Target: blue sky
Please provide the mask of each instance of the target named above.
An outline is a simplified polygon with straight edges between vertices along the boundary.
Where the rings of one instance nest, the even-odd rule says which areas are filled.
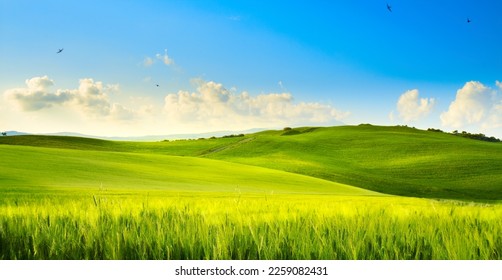
[[[184,133],[307,125],[324,125],[371,123],[385,125],[404,124],[421,128],[435,127],[448,131],[456,129],[502,137],[502,2],[496,1],[240,1],[21,1],[0,0],[0,126],[0,130],[15,130],[41,133],[67,131],[107,136]],[[386,4],[392,5],[392,12],[387,10]]]

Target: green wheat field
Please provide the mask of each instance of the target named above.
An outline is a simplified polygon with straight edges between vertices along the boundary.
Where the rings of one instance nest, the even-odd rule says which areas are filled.
[[[247,260],[276,259],[299,260],[307,259],[406,260],[410,259],[485,260],[502,259],[502,144],[464,138],[446,133],[426,131],[405,127],[385,127],[362,125],[319,128],[298,128],[216,138],[154,142],[127,142],[56,136],[9,136],[0,138],[0,259],[130,259]]]

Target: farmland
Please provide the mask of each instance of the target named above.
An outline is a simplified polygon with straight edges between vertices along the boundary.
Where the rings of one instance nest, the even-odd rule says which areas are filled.
[[[0,143],[0,259],[502,259],[502,233],[502,145],[402,127],[360,127],[297,128],[292,131],[268,131],[237,137],[159,142],[120,142],[70,137],[38,136],[1,137]]]

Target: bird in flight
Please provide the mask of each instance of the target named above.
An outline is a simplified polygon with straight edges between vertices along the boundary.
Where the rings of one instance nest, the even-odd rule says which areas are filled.
[[[63,48],[59,49],[57,52],[58,54],[62,52],[63,50]]]
[[[389,12],[392,12],[392,6],[387,3],[387,8]]]
[[[467,23],[471,23],[471,22],[470,18],[467,18]]]
[[[156,87],[159,87],[159,84],[156,84]]]

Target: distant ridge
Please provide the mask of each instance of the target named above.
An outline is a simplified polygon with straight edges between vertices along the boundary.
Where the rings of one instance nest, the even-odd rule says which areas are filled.
[[[30,135],[30,133],[21,132],[15,131],[5,131],[7,134],[7,136],[13,136],[26,135]]]
[[[221,137],[226,135],[235,134],[246,133],[244,134],[259,132],[265,130],[261,128],[252,129],[241,131],[219,131],[203,133],[181,134],[157,135],[134,136],[116,137],[112,137],[89,135],[80,133],[70,132],[44,133],[32,133],[13,131],[6,131],[7,136],[34,135],[61,136],[66,136],[88,138],[107,140],[122,141],[149,141],[153,142],[154,141],[171,140],[190,139],[208,138],[213,136],[217,137]]]

